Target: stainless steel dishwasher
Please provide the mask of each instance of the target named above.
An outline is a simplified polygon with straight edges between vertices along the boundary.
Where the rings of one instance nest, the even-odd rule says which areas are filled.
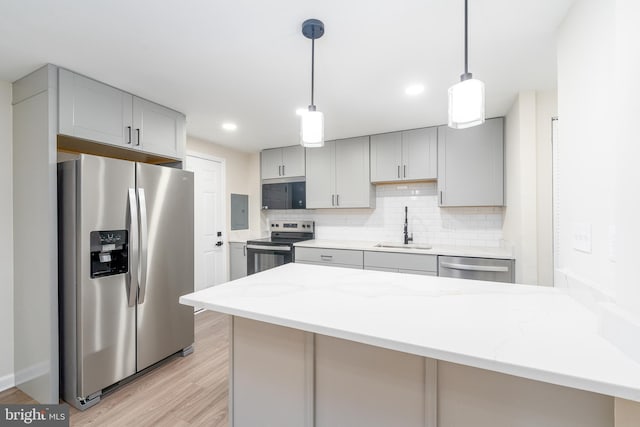
[[[514,260],[508,259],[498,259],[467,257],[438,256],[438,276],[445,277],[490,281],[510,283],[515,283],[515,275]]]

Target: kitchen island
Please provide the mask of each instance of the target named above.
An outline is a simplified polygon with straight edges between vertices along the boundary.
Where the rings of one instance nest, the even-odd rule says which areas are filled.
[[[230,411],[234,426],[265,425],[292,426],[389,425],[441,427],[559,426],[603,427],[614,426],[614,397],[640,401],[640,365],[598,335],[597,316],[560,291],[543,287],[507,285],[473,281],[297,264],[292,263],[229,283],[180,297],[181,303],[232,315],[232,371]]]

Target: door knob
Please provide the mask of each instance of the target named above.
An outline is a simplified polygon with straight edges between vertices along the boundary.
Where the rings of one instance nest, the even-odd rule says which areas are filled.
[[[217,247],[219,247],[223,245],[223,242],[222,241],[218,241],[216,244]]]

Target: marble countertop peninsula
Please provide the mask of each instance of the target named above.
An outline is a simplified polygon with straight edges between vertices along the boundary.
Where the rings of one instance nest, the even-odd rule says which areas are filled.
[[[279,267],[181,297],[181,303],[224,313],[394,350],[632,400],[640,401],[640,365],[599,335],[596,315],[561,290],[552,288],[498,283],[290,263]]]

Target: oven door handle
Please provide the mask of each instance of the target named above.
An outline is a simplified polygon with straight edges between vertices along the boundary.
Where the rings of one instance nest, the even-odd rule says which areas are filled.
[[[246,248],[248,249],[257,250],[280,251],[285,251],[289,252],[291,251],[291,247],[287,246],[277,246],[259,245],[247,244]]]

